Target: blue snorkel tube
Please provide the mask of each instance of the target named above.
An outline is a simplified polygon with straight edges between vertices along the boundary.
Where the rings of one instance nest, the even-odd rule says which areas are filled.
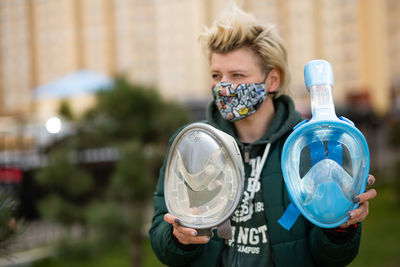
[[[355,196],[365,191],[369,169],[370,156],[367,143],[361,132],[355,127],[353,122],[343,117],[337,117],[335,111],[332,95],[332,88],[334,83],[331,65],[325,60],[313,60],[306,65],[304,70],[305,84],[311,96],[312,117],[309,121],[305,120],[295,126],[293,131],[285,142],[282,153],[281,162],[284,179],[289,196],[292,202],[278,222],[285,228],[289,230],[295,222],[300,214],[317,226],[325,228],[334,228],[349,220],[348,213],[359,206],[352,201]]]

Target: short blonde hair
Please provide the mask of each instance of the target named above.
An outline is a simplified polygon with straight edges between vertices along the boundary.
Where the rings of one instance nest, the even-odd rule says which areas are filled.
[[[288,67],[287,52],[285,43],[275,30],[275,25],[264,26],[256,23],[254,16],[242,10],[233,3],[232,6],[227,10],[214,22],[212,26],[204,31],[199,37],[202,47],[210,61],[212,53],[219,53],[224,54],[239,48],[245,47],[249,48],[259,56],[260,61],[260,65],[263,71],[267,72],[272,69],[276,69],[280,71],[281,77],[279,91],[285,91],[289,84],[290,76]]]

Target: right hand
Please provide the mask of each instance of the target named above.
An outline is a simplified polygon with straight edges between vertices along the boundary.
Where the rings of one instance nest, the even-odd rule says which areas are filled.
[[[207,236],[198,236],[198,232],[194,229],[185,227],[181,225],[180,226],[179,220],[178,218],[173,216],[168,213],[164,215],[164,221],[173,225],[173,235],[177,238],[179,242],[186,245],[189,244],[205,244],[209,242],[210,238]]]

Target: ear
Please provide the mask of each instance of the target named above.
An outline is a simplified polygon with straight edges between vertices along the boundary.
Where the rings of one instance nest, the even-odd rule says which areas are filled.
[[[280,83],[280,71],[276,69],[272,69],[268,74],[267,79],[266,77],[265,85],[268,92],[271,93],[277,91],[279,87]]]

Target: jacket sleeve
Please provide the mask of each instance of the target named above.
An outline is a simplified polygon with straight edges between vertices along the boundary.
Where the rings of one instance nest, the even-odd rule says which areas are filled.
[[[323,229],[315,226],[311,229],[309,241],[310,249],[314,262],[320,266],[346,266],[355,258],[358,253],[361,235],[361,223],[359,223],[356,228],[349,230],[351,232],[338,233],[334,233],[332,229]]]
[[[159,260],[163,263],[170,266],[183,266],[189,264],[197,255],[201,253],[203,246],[199,245],[191,246],[186,249],[184,245],[178,246],[177,241],[173,239],[172,230],[172,225],[164,221],[164,216],[168,211],[166,207],[164,195],[164,179],[166,164],[168,155],[167,151],[163,165],[160,172],[156,190],[153,196],[154,202],[154,214],[151,227],[149,231],[152,248]],[[179,131],[170,139],[168,150],[168,152],[173,141]]]

